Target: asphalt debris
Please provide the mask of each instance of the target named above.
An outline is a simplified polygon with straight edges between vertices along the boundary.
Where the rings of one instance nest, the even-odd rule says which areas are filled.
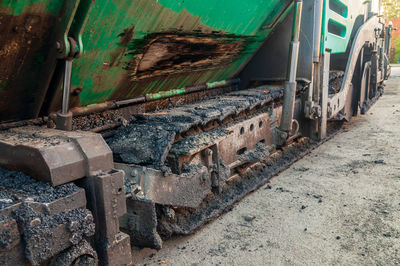
[[[11,171],[0,168],[0,210],[12,205],[15,202],[28,198],[36,202],[45,203],[51,202],[77,192],[80,188],[72,183],[58,186],[54,188],[48,184],[31,178],[23,173],[19,172]]]
[[[254,220],[256,217],[257,216],[249,215],[245,215],[247,216],[243,216],[243,218],[246,222],[250,222]]]

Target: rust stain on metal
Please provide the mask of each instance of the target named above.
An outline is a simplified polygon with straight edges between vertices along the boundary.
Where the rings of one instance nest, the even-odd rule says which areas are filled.
[[[0,39],[0,60],[2,63],[0,66],[0,80],[12,79],[12,77],[18,76],[21,66],[25,60],[29,59],[32,55],[42,44],[41,42],[46,35],[50,24],[54,21],[54,18],[50,16],[46,16],[42,14],[32,14],[28,13],[26,14],[22,14],[18,16],[0,14],[0,35],[2,36]]]
[[[118,36],[121,37],[120,42],[120,44],[124,45],[128,45],[131,41],[133,37],[133,34],[135,29],[135,25],[134,25],[130,28],[128,28],[124,30],[125,31]]]
[[[205,80],[198,79],[201,77],[209,76],[214,70],[228,65],[234,61],[240,59],[249,44],[253,41],[252,37],[248,37],[225,34],[218,32],[207,34],[195,32],[196,33],[189,33],[163,32],[150,34],[142,39],[133,39],[126,45],[121,45],[121,47],[115,50],[110,61],[109,67],[120,65],[126,70],[125,74],[119,75],[115,80],[114,85],[116,89],[110,99],[113,100],[124,98],[124,99],[144,95],[155,90],[160,88],[154,88],[152,87],[163,77],[168,77],[163,84],[163,88],[170,89],[180,89],[177,84],[184,82],[193,86],[204,84]],[[126,43],[130,36],[131,28],[120,34],[121,39],[120,43]],[[192,73],[189,78],[192,80],[188,80],[188,73]],[[128,62],[121,59],[128,58]],[[147,89],[153,88],[151,91]]]
[[[136,58],[133,63],[128,64],[127,69],[133,71],[131,75],[133,80],[143,79],[166,75],[174,73],[184,72],[190,69],[207,69],[230,63],[238,57],[243,47],[244,41],[236,38],[213,36],[200,36],[192,35],[184,36],[167,34],[159,36],[150,41],[145,48],[143,53]]]
[[[0,90],[0,120],[8,119],[10,121],[16,118],[22,119],[34,116],[38,111],[42,97],[44,96],[46,86],[39,86],[40,89],[33,92],[36,88],[35,82],[40,83],[46,82],[46,79],[38,79],[38,74],[42,72],[46,62],[49,58],[47,56],[52,44],[51,39],[52,38],[50,29],[55,24],[55,17],[44,13],[26,13],[16,16],[4,14],[0,14],[0,82],[6,84],[6,89]]]
[[[121,64],[121,60],[125,55],[127,48],[133,37],[135,28],[135,24],[131,27],[126,29],[121,33],[118,35],[120,38],[119,43],[120,47],[117,48],[111,52],[110,53],[110,62],[106,62],[108,63],[107,67],[111,67],[118,66]],[[104,67],[103,70],[105,70]]]

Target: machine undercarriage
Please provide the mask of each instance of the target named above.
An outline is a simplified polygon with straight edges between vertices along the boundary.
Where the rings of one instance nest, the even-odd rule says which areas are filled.
[[[50,75],[52,87],[46,92],[41,86],[41,106],[28,106],[36,111],[34,120],[13,119],[33,115],[22,113],[0,113],[4,119],[0,126],[0,262],[5,265],[31,264],[36,265],[131,265],[131,245],[161,249],[163,240],[175,235],[192,234],[201,226],[229,209],[234,203],[261,186],[278,173],[341,130],[343,123],[359,113],[365,114],[383,93],[384,82],[391,72],[386,58],[391,31],[371,10],[370,3],[356,4],[353,30],[343,31],[330,25],[332,19],[349,19],[340,6],[326,6],[323,1],[295,1],[275,2],[280,8],[272,23],[262,27],[254,36],[235,36],[212,31],[206,34],[197,32],[208,28],[195,29],[193,33],[153,33],[139,41],[130,43],[134,29],[126,29],[119,35],[126,43],[118,43],[117,53],[112,53],[113,60],[129,54],[129,64],[117,70],[131,71],[137,63],[136,72],[114,77],[114,72],[108,72],[115,63],[105,62],[90,71],[103,71],[104,75],[82,73],[83,79],[95,77],[97,83],[90,88],[70,87],[74,81],[73,66],[78,59],[85,63],[81,35],[93,1],[67,3],[68,18],[73,26],[56,44],[57,60]],[[84,104],[80,102],[82,90],[88,96],[102,86],[102,77],[111,78],[124,87],[108,95],[108,87],[101,92],[107,96],[99,103]],[[239,52],[248,58],[247,63],[239,64],[226,80],[210,82],[205,78],[241,59]],[[205,84],[164,91],[171,84],[185,84],[196,71]],[[244,52],[246,46],[258,37],[266,39],[251,51],[252,57]],[[339,49],[327,41],[328,37],[349,42]],[[163,90],[148,93],[157,82],[165,83]],[[166,83],[179,77],[184,76],[182,83]],[[139,47],[143,50],[129,53],[125,50]],[[324,25],[324,11],[331,17]],[[133,91],[141,89],[145,87],[133,98]],[[180,54],[173,45],[183,49]],[[72,21],[75,16],[81,19]]]

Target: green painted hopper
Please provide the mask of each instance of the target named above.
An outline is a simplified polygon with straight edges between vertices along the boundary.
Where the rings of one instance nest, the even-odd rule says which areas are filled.
[[[57,61],[56,43],[63,39],[65,32],[85,15],[78,3],[91,5],[86,24],[83,28],[82,39],[84,51],[81,58],[74,60],[71,86],[72,96],[72,107],[86,106],[112,100],[121,100],[146,95],[169,95],[185,92],[186,87],[223,81],[234,77],[254,54],[276,25],[289,12],[292,1],[268,0],[217,0],[101,0],[91,1],[29,0],[0,0],[0,94],[0,121],[20,120],[47,114],[60,108],[62,93],[60,84],[62,69],[61,59]]]

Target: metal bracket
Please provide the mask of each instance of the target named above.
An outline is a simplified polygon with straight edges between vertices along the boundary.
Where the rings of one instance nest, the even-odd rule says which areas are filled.
[[[87,177],[78,183],[85,188],[89,208],[93,213],[96,226],[96,231],[95,236],[97,253],[98,251],[100,265],[127,265],[131,265],[131,255],[130,236],[120,231],[119,224],[119,218],[126,213],[126,202],[124,184],[124,171],[112,170],[108,172],[102,172],[96,175]]]
[[[356,65],[358,61],[358,57],[362,49],[366,43],[374,44],[376,40],[376,37],[374,33],[375,28],[379,23],[379,18],[375,16],[369,19],[358,31],[353,43],[350,53],[349,59],[347,65],[343,82],[340,92],[335,95],[328,100],[328,105],[330,108],[328,111],[328,119],[334,118],[340,112],[345,108],[346,104],[347,95],[351,90],[351,84]]]
[[[211,185],[211,181],[209,177],[209,173],[207,168],[203,167],[195,172],[187,175],[180,175],[172,174],[165,176],[162,171],[157,170],[140,166],[117,163],[116,162],[115,167],[124,171],[125,173],[125,187],[127,192],[126,195],[128,198],[135,197],[145,200],[149,200],[155,203],[166,205],[197,208],[209,192]]]
[[[57,43],[58,59],[78,58],[82,55],[83,51],[83,47],[82,34],[94,1],[90,0],[75,0],[75,2],[70,2],[66,9],[70,11],[71,15],[69,16],[70,18],[66,23],[64,32],[62,38]]]
[[[313,101],[307,101],[306,100],[304,109],[305,117],[312,120],[315,120],[321,117],[322,115],[322,107],[318,104]]]
[[[70,99],[70,88],[72,69],[72,65],[73,59],[81,57],[83,52],[83,48],[82,33],[92,6],[93,0],[77,0],[73,6],[71,18],[68,22],[66,29],[61,40],[56,43],[57,44],[58,58],[61,59],[65,59],[65,64],[63,88],[63,93],[62,110],[56,114],[56,117],[52,119],[55,121],[57,129],[70,131],[72,128],[72,114],[69,109]]]
[[[214,145],[209,148],[203,151],[203,155],[205,163],[205,165],[208,169],[209,176],[211,177],[211,186],[213,190],[217,194],[221,192],[220,179],[219,160],[218,149],[218,145]]]

